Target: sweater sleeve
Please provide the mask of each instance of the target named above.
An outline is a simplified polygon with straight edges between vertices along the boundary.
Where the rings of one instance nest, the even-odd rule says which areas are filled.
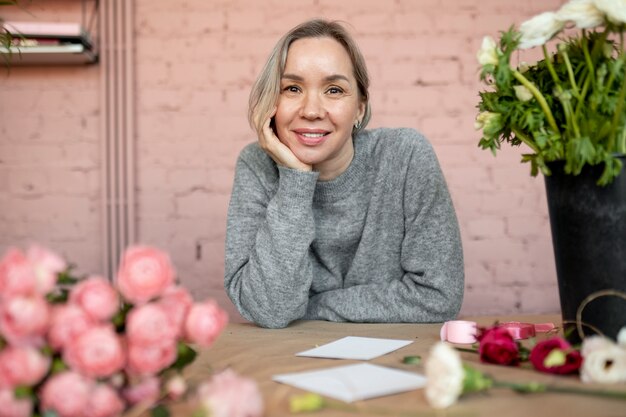
[[[464,278],[463,258],[459,228],[455,212],[443,175],[431,146],[426,141],[424,146],[418,148],[411,156],[405,179],[403,199],[404,231],[401,246],[400,260],[402,273],[395,277],[384,277],[370,276],[363,279],[364,283],[319,293],[310,298],[306,318],[339,321],[370,322],[439,322],[455,318],[460,309],[463,296]]]
[[[243,317],[264,327],[279,328],[287,326],[291,322],[305,315],[312,278],[312,270],[308,256],[309,248],[315,233],[312,206],[312,200],[318,174],[279,167],[277,188],[268,178],[276,176],[274,165],[267,161],[263,163],[251,152],[244,151],[238,160],[227,220],[225,270],[225,290]]]

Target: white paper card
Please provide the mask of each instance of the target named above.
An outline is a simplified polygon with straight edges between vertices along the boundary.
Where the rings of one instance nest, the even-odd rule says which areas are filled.
[[[413,342],[406,340],[402,340],[375,338],[348,336],[327,344],[305,351],[297,353],[296,356],[343,359],[368,360],[378,357],[401,348]]]
[[[366,363],[360,363],[313,371],[277,375],[273,376],[274,381],[290,385],[304,390],[313,392],[343,401],[350,402],[399,393],[421,388],[425,385],[427,379],[423,375]]]

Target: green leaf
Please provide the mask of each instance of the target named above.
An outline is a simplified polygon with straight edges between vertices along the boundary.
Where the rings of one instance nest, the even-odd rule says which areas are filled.
[[[402,363],[407,364],[415,365],[419,365],[421,362],[421,356],[415,355],[411,356],[406,356],[403,358]]]
[[[196,351],[186,344],[182,342],[179,342],[177,347],[178,353],[176,361],[169,369],[175,369],[180,371],[190,364],[194,361],[197,355]]]
[[[152,417],[169,417],[170,413],[167,407],[161,404],[152,408],[150,413]]]

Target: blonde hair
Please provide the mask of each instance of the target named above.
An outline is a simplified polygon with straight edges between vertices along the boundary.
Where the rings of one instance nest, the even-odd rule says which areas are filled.
[[[268,118],[276,104],[280,93],[280,84],[282,75],[284,71],[289,47],[294,41],[305,38],[313,38],[328,37],[337,41],[344,47],[350,58],[358,88],[359,97],[365,104],[365,110],[363,118],[358,127],[353,127],[353,135],[365,128],[371,117],[371,110],[369,102],[369,77],[364,58],[353,38],[339,22],[320,19],[314,19],[305,22],[293,28],[281,38],[275,46],[251,90],[249,99],[248,120],[252,128],[258,131],[262,128],[260,123]]]

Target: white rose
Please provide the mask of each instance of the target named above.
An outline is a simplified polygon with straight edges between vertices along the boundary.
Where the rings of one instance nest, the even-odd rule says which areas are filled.
[[[626,0],[593,0],[595,7],[607,15],[608,19],[615,23],[621,24],[626,23]]]
[[[461,394],[463,390],[464,371],[459,353],[453,348],[443,342],[438,342],[431,350],[428,358],[425,364],[425,372],[427,379],[425,390],[425,394],[428,404],[435,408],[445,408],[455,403]]]
[[[593,0],[572,0],[560,8],[556,15],[557,19],[563,21],[569,21],[574,22],[575,26],[581,29],[594,28],[604,23],[604,15],[595,5]]]
[[[586,356],[585,355],[581,369],[581,380],[584,382],[613,383],[626,382],[626,350],[619,347],[615,344],[604,349],[596,349]]]
[[[516,96],[520,101],[525,102],[530,100],[534,97],[533,96],[531,92],[526,86],[522,85],[518,85],[513,87],[515,91]]]
[[[490,65],[497,65],[498,63],[497,46],[495,40],[489,36],[484,36],[481,47],[477,54],[477,60],[481,66]]]
[[[526,49],[544,44],[560,31],[564,28],[564,22],[556,18],[556,13],[552,12],[544,12],[522,23],[520,29],[521,37],[519,47],[521,49]]]

